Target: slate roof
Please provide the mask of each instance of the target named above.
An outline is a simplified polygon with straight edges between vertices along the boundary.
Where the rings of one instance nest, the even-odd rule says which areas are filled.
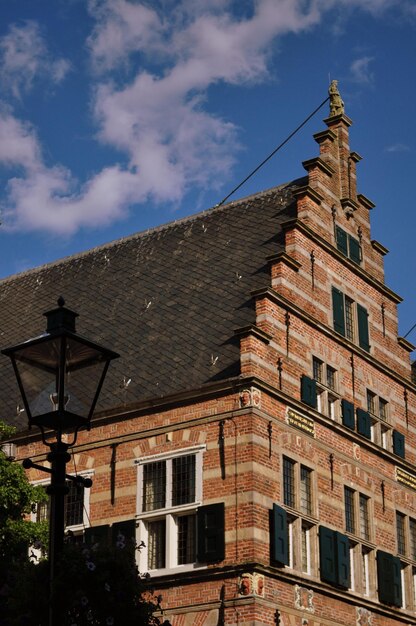
[[[4,348],[38,335],[45,330],[44,312],[55,307],[57,299],[62,294],[68,307],[78,312],[77,329],[79,333],[120,353],[122,357],[112,362],[97,410],[108,410],[199,388],[211,382],[239,375],[239,342],[233,331],[255,321],[251,291],[271,284],[266,257],[282,250],[281,223],[296,215],[291,189],[304,183],[303,179],[195,215],[20,274],[0,280],[0,347]],[[24,413],[16,418],[16,407],[21,401],[9,359],[0,355],[0,418],[24,429],[27,423]],[[131,378],[131,382],[125,390],[122,382]]]

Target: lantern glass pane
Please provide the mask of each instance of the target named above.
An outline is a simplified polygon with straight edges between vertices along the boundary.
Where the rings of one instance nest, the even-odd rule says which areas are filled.
[[[58,336],[53,338],[46,337],[22,346],[14,352],[14,356],[32,418],[55,411],[66,411],[86,419],[89,415],[90,409],[95,397],[107,359],[106,351],[101,351],[88,343],[76,338]],[[63,381],[63,391],[60,395],[60,381]],[[65,359],[60,358],[63,350]],[[60,371],[63,364],[63,372]]]

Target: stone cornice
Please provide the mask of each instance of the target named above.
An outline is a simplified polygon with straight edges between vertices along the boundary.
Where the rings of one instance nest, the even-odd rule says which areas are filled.
[[[356,163],[358,163],[362,159],[361,155],[360,155],[355,151],[351,151],[350,154],[350,158]]]
[[[283,231],[296,228],[306,236],[315,241],[327,252],[345,264],[350,269],[368,283],[398,305],[403,299],[385,285],[376,279],[370,276],[366,271],[346,257],[333,246],[300,220],[295,218],[280,224]]]
[[[375,250],[379,253],[384,256],[384,255],[388,254],[389,250],[384,246],[382,244],[375,240],[371,240],[371,244],[374,250]]]
[[[336,138],[336,134],[332,131],[330,129],[326,129],[324,130],[314,134],[313,137],[318,144],[319,144],[328,139],[332,142],[334,142]]]
[[[358,194],[357,197],[358,201],[366,208],[370,210],[374,208],[376,205],[369,199],[364,195],[362,194]]]
[[[296,188],[298,189],[293,190],[292,195],[296,198],[307,196],[314,201],[319,205],[322,203],[323,197],[320,193],[308,185],[304,185],[306,186]]]
[[[303,161],[302,164],[305,170],[309,172],[312,169],[316,167],[325,173],[330,177],[335,173],[334,167],[332,167],[325,161],[320,157],[316,157],[308,160]]]
[[[413,352],[416,348],[413,344],[404,338],[402,337],[398,337],[398,342],[400,346],[409,352]]]
[[[340,114],[340,115],[331,116],[323,120],[325,124],[329,127],[334,126],[332,125],[337,125],[341,122],[347,126],[347,127],[351,126],[353,122],[352,121],[348,116],[344,114]]]
[[[302,265],[302,264],[289,255],[285,252],[279,252],[279,253],[266,257],[267,262],[271,264],[278,263],[283,263],[292,269],[297,273]]]
[[[246,326],[235,330],[234,333],[236,336],[243,337],[252,336],[260,340],[266,344],[269,344],[273,337],[268,333],[260,329],[260,328],[253,324],[253,325]]]

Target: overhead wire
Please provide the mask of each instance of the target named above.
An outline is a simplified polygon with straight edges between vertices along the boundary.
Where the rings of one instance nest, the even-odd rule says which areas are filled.
[[[220,207],[257,172],[289,141],[328,101],[330,99],[328,95],[323,101],[300,125],[298,125],[296,129],[289,134],[287,138],[274,149],[256,168],[245,177],[243,181],[238,184],[222,201],[215,205],[215,207]]]

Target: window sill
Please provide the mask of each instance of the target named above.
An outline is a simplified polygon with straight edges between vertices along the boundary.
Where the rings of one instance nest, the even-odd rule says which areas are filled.
[[[172,575],[193,571],[198,571],[202,570],[207,569],[207,565],[203,564],[191,563],[173,567],[154,570],[148,570],[148,573],[152,579],[153,578],[165,576]]]

